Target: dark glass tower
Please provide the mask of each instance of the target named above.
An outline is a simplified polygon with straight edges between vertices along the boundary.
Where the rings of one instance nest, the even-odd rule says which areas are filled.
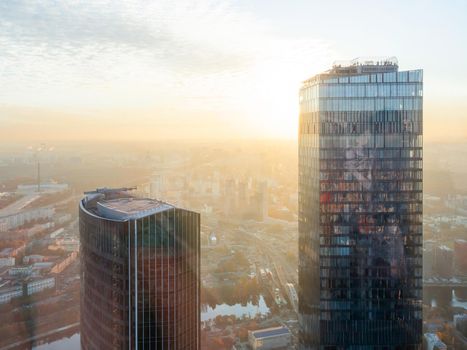
[[[199,302],[200,240],[200,214],[171,206],[166,203],[150,199],[133,197],[124,189],[113,190],[100,189],[88,193],[80,203],[81,273],[81,349],[200,349],[200,306]]]
[[[300,349],[420,349],[422,340],[422,94],[422,70],[399,71],[396,58],[377,60],[355,60],[335,64],[331,70],[315,76],[303,82],[300,92],[299,154],[299,311]]]

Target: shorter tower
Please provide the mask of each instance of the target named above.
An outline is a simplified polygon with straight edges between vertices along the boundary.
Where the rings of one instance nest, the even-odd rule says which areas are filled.
[[[81,339],[82,349],[200,349],[200,305],[199,300],[200,238],[200,215],[160,201],[132,196],[127,189],[98,189],[86,194],[80,205],[81,271]]]

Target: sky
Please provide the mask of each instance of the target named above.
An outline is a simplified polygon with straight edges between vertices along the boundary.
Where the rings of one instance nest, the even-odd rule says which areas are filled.
[[[298,91],[301,81],[330,67],[333,61],[364,56],[397,56],[401,69],[424,68],[424,99],[425,141],[442,142],[467,142],[467,1],[393,1],[235,0],[226,1],[198,0],[57,1],[47,0],[36,1],[4,0],[0,2],[0,139],[4,141],[131,140],[157,141],[171,139],[296,138],[298,121]]]

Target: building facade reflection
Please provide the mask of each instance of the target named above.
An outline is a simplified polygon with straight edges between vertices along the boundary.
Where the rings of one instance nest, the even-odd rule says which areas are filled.
[[[133,197],[124,189],[115,190],[101,189],[87,193],[80,205],[81,270],[81,349],[200,349],[200,279],[200,217],[197,213],[175,207],[166,203],[150,199]]]
[[[422,334],[422,122],[423,76],[421,70],[399,71],[396,58],[377,60],[356,60],[337,64],[330,70],[306,80],[300,91],[299,160],[299,301],[300,345],[302,349],[416,349],[421,348]]]

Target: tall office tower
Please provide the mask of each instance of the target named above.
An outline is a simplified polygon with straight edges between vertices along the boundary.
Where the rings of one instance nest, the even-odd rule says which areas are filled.
[[[80,204],[81,270],[81,349],[200,349],[200,308],[199,300],[200,279],[200,217],[198,213],[178,208],[163,202],[131,196],[126,189],[99,189],[93,192],[88,192]]]
[[[398,71],[398,63],[394,57],[380,60],[357,60],[337,63],[330,70],[306,80],[300,90],[299,158],[299,313],[301,349],[420,349],[422,341],[422,70]]]

